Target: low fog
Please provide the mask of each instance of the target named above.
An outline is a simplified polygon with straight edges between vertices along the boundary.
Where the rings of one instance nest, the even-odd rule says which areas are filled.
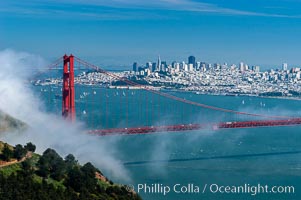
[[[117,149],[113,147],[118,141],[118,137],[99,137],[88,135],[84,133],[84,125],[80,123],[71,124],[65,121],[60,117],[44,112],[43,102],[37,97],[26,83],[27,79],[35,73],[37,68],[43,70],[42,66],[47,66],[47,62],[37,55],[21,52],[17,52],[13,50],[5,50],[0,52],[0,110],[26,123],[30,127],[24,132],[10,132],[1,134],[0,139],[13,145],[18,144],[25,144],[30,141],[37,145],[37,153],[41,153],[48,148],[53,148],[63,157],[71,153],[78,159],[80,163],[91,162],[103,171],[108,178],[124,182],[130,181],[129,173],[125,169],[122,164],[117,158]]]

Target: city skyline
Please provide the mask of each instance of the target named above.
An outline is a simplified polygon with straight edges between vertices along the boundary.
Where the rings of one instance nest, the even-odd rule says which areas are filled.
[[[233,67],[243,69],[250,69],[255,68],[259,69],[260,68],[263,70],[289,70],[295,68],[300,68],[301,65],[291,65],[286,62],[280,63],[277,65],[271,66],[267,66],[255,65],[251,63],[245,63],[241,61],[237,63],[228,63],[224,62],[220,63],[216,62],[211,63],[204,61],[200,60],[196,57],[193,55],[188,56],[185,60],[180,61],[175,59],[171,61],[161,60],[161,56],[159,54],[158,57],[157,61],[153,60],[145,60],[144,62],[140,63],[136,61],[134,61],[132,65],[128,68],[134,71],[140,71],[146,69],[151,69],[149,70],[154,71],[156,70],[161,71],[161,65],[162,63],[164,69],[165,68],[169,67],[174,69],[177,64],[179,68],[184,69],[185,69],[185,64],[187,68],[187,71],[191,71],[192,69],[196,70],[200,69],[202,65],[210,68],[211,66],[213,67],[220,66],[229,67]],[[188,65],[192,64],[192,66]],[[126,70],[128,69],[123,69]]]
[[[130,1],[118,0],[113,1],[95,0],[82,1],[78,0],[49,0],[45,1],[31,0],[25,2],[20,0],[5,0],[0,2],[0,27],[0,49],[10,48],[19,51],[24,51],[40,55],[50,60],[66,53],[73,53],[100,65],[109,66],[131,66],[134,61],[141,63],[156,59],[159,54],[164,61],[171,62],[175,59],[179,62],[186,61],[188,55],[193,55],[202,61],[210,63],[236,63],[243,62],[266,67],[276,66],[281,67],[282,63],[297,66],[301,65],[299,58],[299,53],[301,26],[301,2],[294,0],[287,1],[283,0],[270,1],[266,0],[260,0],[239,2],[232,0],[227,1],[207,0],[200,1],[184,0],[155,0],[150,2],[134,0]]]

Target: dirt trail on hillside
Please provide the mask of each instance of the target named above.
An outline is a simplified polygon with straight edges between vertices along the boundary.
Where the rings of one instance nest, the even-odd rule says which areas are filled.
[[[26,160],[27,159],[32,157],[32,152],[27,152],[26,156],[22,158],[22,159],[18,161],[17,159],[14,159],[8,162],[4,161],[0,161],[0,168],[1,168],[15,164],[20,163]]]

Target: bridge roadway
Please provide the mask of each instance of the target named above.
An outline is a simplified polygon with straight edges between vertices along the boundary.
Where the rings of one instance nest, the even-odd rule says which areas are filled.
[[[129,128],[115,128],[107,129],[91,130],[87,132],[90,134],[102,136],[111,135],[126,135],[143,134],[147,134],[163,132],[172,132],[187,131],[205,129],[211,129],[216,130],[221,129],[244,128],[264,127],[279,126],[286,126],[301,125],[301,118],[288,118],[290,119],[274,120],[268,120],[246,121],[224,122],[219,123],[197,124],[185,124],[179,125],[157,126],[149,126]]]

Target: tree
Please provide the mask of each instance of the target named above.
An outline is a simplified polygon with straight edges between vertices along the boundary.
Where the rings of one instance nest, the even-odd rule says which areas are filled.
[[[31,159],[27,159],[21,163],[23,171],[25,175],[32,175],[34,174],[34,170],[33,165]]]
[[[30,142],[28,143],[23,147],[29,151],[34,152],[35,152],[36,148],[36,146],[32,143]]]
[[[24,157],[26,156],[27,150],[28,149],[23,148],[23,146],[19,144],[15,146],[14,151],[14,157],[18,159],[19,160],[20,160]]]
[[[97,169],[89,162],[85,164],[81,169],[81,170],[83,173],[84,177],[84,181],[86,188],[90,191],[94,191],[96,188],[97,182],[97,178],[96,180],[95,174],[97,171]]]
[[[66,179],[65,184],[66,185],[70,186],[74,191],[78,192],[82,191],[81,190],[84,186],[84,176],[82,172],[79,167],[74,167],[68,171],[68,175]]]
[[[95,178],[95,174],[97,171],[97,169],[89,162],[85,164],[81,169],[84,174],[89,177],[94,178]]]
[[[88,162],[83,167],[77,166],[76,166],[72,168],[68,171],[68,175],[66,180],[66,184],[73,188],[76,192],[80,192],[81,193],[84,191],[88,191],[93,193],[96,191],[97,185],[97,180],[95,176],[95,173],[97,170],[92,164]]]
[[[7,161],[11,161],[9,160],[13,157],[13,153],[14,153],[12,149],[10,148],[8,144],[4,144],[4,147],[2,151],[2,155],[4,160]]]
[[[78,165],[78,161],[77,161],[74,156],[75,155],[69,154],[65,157],[65,160],[64,160],[67,166],[66,166],[68,170]]]
[[[64,161],[55,150],[48,148],[43,154],[40,158],[38,162],[39,171],[38,172],[41,176],[46,177],[50,175],[50,176],[56,180],[61,180],[63,177],[66,167]]]

